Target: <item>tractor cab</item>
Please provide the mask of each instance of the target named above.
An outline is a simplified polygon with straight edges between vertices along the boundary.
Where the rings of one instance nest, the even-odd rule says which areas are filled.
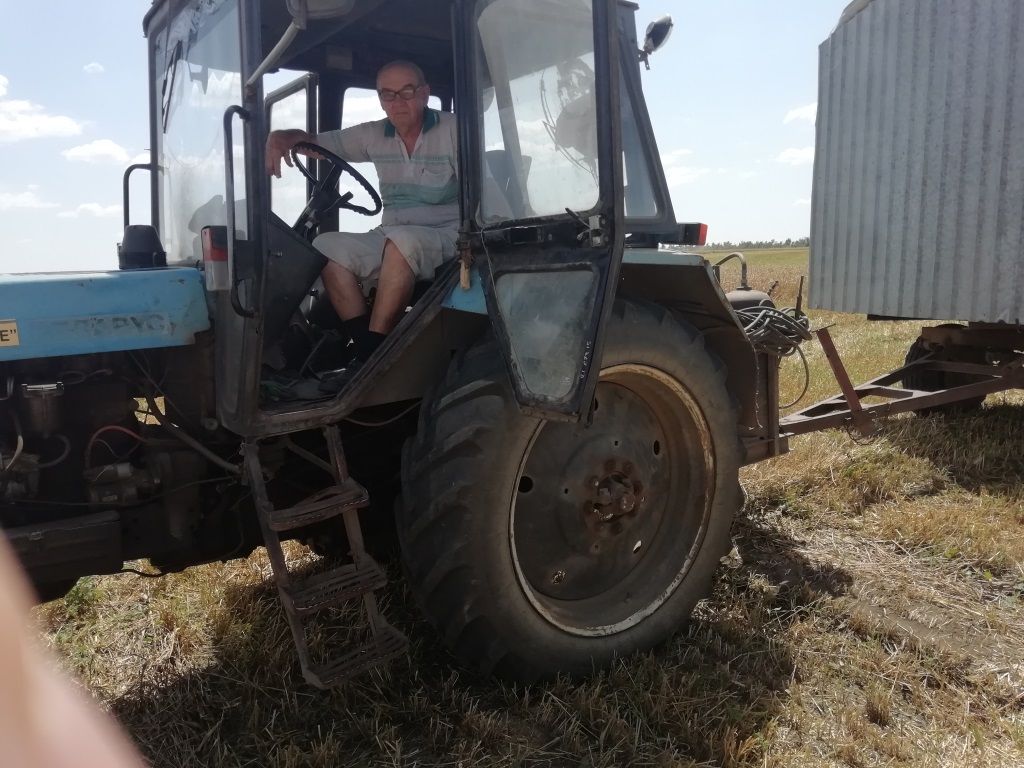
[[[253,437],[288,433],[336,421],[359,407],[414,400],[443,373],[453,353],[488,331],[497,337],[521,409],[548,418],[578,420],[590,406],[606,320],[627,236],[651,243],[680,242],[684,231],[676,224],[640,88],[640,63],[669,30],[663,21],[643,47],[636,39],[635,3],[577,0],[200,0],[156,2],[144,21],[150,55],[153,218],[170,265],[195,265],[204,270],[216,341],[217,412],[221,423],[236,433]],[[317,283],[327,259],[310,244],[321,232],[370,230],[379,207],[376,190],[337,172],[326,159],[272,180],[265,169],[264,146],[271,128],[302,128],[313,135],[384,117],[375,93],[377,70],[393,60],[411,60],[424,71],[435,109],[456,114],[458,129],[459,256],[416,287],[413,304],[384,344],[341,393],[317,393],[314,351],[335,319]],[[286,368],[301,396],[282,395],[267,383]],[[372,165],[356,167],[375,181]]]

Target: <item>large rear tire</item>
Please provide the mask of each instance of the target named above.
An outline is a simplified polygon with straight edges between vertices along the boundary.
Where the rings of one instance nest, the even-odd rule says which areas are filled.
[[[652,647],[684,626],[696,602],[708,594],[719,558],[729,549],[731,522],[741,503],[736,410],[726,387],[724,367],[705,348],[701,334],[660,306],[617,300],[609,326],[592,426],[545,422],[520,413],[495,344],[481,344],[453,363],[443,384],[421,411],[420,430],[407,447],[404,465],[405,502],[400,511],[399,538],[415,596],[425,614],[463,663],[506,679],[527,682],[561,673],[583,675],[620,657]]]

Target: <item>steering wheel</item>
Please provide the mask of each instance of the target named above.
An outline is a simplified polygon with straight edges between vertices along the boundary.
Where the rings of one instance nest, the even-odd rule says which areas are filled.
[[[370,183],[350,164],[332,152],[318,145],[307,142],[299,142],[291,148],[291,160],[307,180],[314,184],[314,188],[304,209],[293,226],[296,231],[302,231],[317,223],[321,216],[335,207],[342,207],[367,216],[376,216],[382,209],[382,202],[380,196]],[[350,202],[353,196],[352,192],[339,194],[337,186],[343,173],[348,173],[360,184],[370,197],[375,207],[371,209]],[[304,149],[321,157],[331,164],[330,169],[319,181],[299,159],[298,149]]]

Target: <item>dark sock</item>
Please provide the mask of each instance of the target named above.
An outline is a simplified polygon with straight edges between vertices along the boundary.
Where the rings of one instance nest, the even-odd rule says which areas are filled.
[[[353,341],[355,349],[355,357],[365,362],[377,349],[384,341],[387,335],[374,332],[369,330],[369,323],[370,319],[368,313],[342,322],[344,330],[349,334]]]
[[[368,330],[361,338],[355,338],[356,354],[357,358],[365,362],[381,345],[387,337],[386,335]]]
[[[342,328],[354,342],[358,345],[359,339],[369,332],[369,326],[370,318],[369,314],[365,314],[346,320],[342,321]]]

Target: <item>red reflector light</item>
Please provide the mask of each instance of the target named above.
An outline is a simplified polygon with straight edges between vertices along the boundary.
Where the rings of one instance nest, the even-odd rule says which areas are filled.
[[[687,223],[678,225],[680,234],[676,244],[695,246],[702,246],[707,243],[708,225],[699,223]]]
[[[201,232],[202,241],[203,257],[204,262],[226,262],[228,257],[227,250],[227,244],[226,227],[220,226],[209,226],[203,228]]]
[[[208,226],[201,229],[201,236],[206,287],[208,291],[215,291],[226,290],[229,286],[227,238],[227,231],[225,226]]]

